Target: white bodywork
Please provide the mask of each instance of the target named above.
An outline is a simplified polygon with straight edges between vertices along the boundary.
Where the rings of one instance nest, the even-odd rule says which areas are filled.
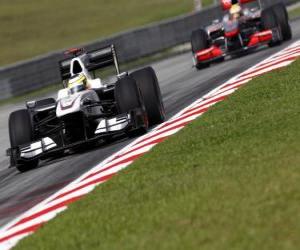
[[[96,117],[101,117],[102,111],[101,105],[92,105],[95,104],[100,103],[99,97],[96,91],[106,87],[99,78],[93,79],[91,75],[86,68],[80,56],[72,59],[70,69],[71,77],[77,74],[81,73],[84,74],[87,80],[88,89],[72,94],[67,87],[58,91],[56,110],[56,116],[59,118],[63,118],[67,115],[79,112],[81,112],[87,117],[95,117],[98,124],[94,134],[98,136],[105,133],[118,131],[126,128],[129,124],[131,117],[130,113],[108,119]],[[57,147],[57,144],[51,138],[47,137],[20,148],[20,156],[24,159],[29,159],[37,157],[46,152]],[[74,68],[77,63],[77,69]],[[79,67],[80,72],[78,70]]]
[[[56,144],[51,138],[47,137],[28,145],[29,146],[25,147],[20,149],[21,154],[19,155],[23,158],[28,159],[33,158],[57,146]]]
[[[56,113],[57,117],[62,117],[69,114],[78,112],[80,111],[87,112],[86,115],[89,116],[94,116],[98,114],[101,114],[101,110],[99,106],[83,111],[83,103],[86,99],[87,100],[94,102],[99,102],[99,99],[97,93],[92,89],[88,89],[90,90],[85,90],[74,94],[70,94],[67,91],[67,95],[63,97],[62,95],[60,99],[57,100],[57,102]]]
[[[124,129],[129,123],[130,118],[130,114],[129,114],[122,116],[109,119],[101,119],[95,132],[95,134],[99,134],[104,133],[118,131]]]
[[[71,60],[71,65],[70,69],[71,77],[77,74],[82,73],[84,74],[87,79],[87,81],[89,88],[94,89],[102,88],[105,87],[100,78],[97,78],[93,79],[90,73],[86,68],[80,57],[76,57]],[[80,65],[80,70],[76,69],[75,66],[76,65]]]
[[[88,89],[87,90],[71,94],[68,88],[63,89],[59,90],[57,98],[57,104],[56,113],[57,117],[62,117],[68,114],[74,113],[82,110],[82,104],[85,99],[88,99],[93,102],[98,102],[100,101],[95,91],[97,89],[105,88],[105,86],[102,82],[100,78],[93,79],[91,75],[86,68],[80,57],[72,58],[70,70],[71,76],[73,76],[79,73],[84,74],[87,80]],[[96,115],[102,112],[99,107],[86,111],[91,113],[86,115]],[[81,68],[79,72],[78,69],[74,69],[77,63],[77,68]]]

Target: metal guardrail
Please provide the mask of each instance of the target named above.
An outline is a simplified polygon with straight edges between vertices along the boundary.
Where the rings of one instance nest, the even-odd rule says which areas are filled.
[[[136,59],[145,56],[150,55],[163,50],[189,41],[192,31],[208,24],[213,20],[219,18],[222,14],[222,9],[218,6],[214,6],[196,13],[185,15],[143,27],[114,35],[103,40],[93,42],[82,46],[89,50],[98,49],[113,43],[117,49],[120,62],[124,62]],[[33,59],[5,67],[0,68],[0,84],[2,88],[0,99],[1,100],[11,97],[20,95],[61,81],[58,65],[58,61],[62,59],[63,55],[62,51],[57,51]],[[282,0],[261,0],[265,6],[279,2],[283,2],[287,4],[295,1],[291,0],[280,1]]]

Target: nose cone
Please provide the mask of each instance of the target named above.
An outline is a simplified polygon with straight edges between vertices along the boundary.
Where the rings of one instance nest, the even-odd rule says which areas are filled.
[[[70,95],[66,97],[59,100],[58,103],[57,107],[56,112],[57,117],[61,117],[66,115],[69,114],[80,111],[80,95],[78,94],[73,94],[75,95]]]

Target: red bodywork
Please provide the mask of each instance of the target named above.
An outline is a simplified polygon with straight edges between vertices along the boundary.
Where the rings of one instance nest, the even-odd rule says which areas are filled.
[[[229,10],[231,8],[232,4],[231,0],[221,0],[221,5],[224,11],[225,10]]]
[[[271,41],[273,37],[272,32],[271,30],[265,30],[267,31],[258,32],[254,34],[250,37],[250,40],[248,44],[248,47],[251,47],[256,46],[261,44],[270,42]]]
[[[208,49],[202,50],[196,53],[196,58],[198,62],[203,62],[211,60],[222,57],[223,53],[223,51],[218,47],[214,45]]]
[[[239,0],[240,5],[241,4],[244,4],[257,1],[258,0]]]
[[[209,48],[195,52],[195,58],[198,64],[203,64],[213,62],[225,57],[227,55],[233,54],[236,52],[241,52],[245,51],[249,49],[253,49],[266,44],[273,40],[273,34],[271,30],[266,30],[264,31],[257,32],[247,37],[249,39],[243,39],[244,43],[244,48],[237,49],[236,51],[227,52],[229,51],[224,51],[217,45],[213,45]],[[225,38],[230,39],[238,36],[240,33],[239,27],[230,31],[224,33]],[[220,0],[222,8],[225,11],[229,10],[232,6],[232,0]],[[239,4],[243,5],[251,2],[255,2],[258,0],[238,0]],[[245,43],[249,40],[248,44]]]
[[[232,1],[230,0],[221,0],[221,5],[224,11],[229,10],[232,6]],[[239,0],[240,5],[241,4],[245,4],[251,2],[258,1],[256,0]]]
[[[64,52],[65,55],[72,55],[76,56],[81,54],[85,51],[84,50],[83,48],[71,48]]]
[[[239,29],[235,29],[229,32],[225,32],[224,36],[225,34],[225,37],[229,38],[237,36],[239,33],[240,32]]]
[[[227,53],[224,51],[219,47],[213,44],[210,48],[198,51],[199,52],[195,53],[195,57],[197,61],[197,63],[202,63],[211,62],[221,58],[222,57]],[[270,30],[265,30],[265,31],[254,33],[256,34],[251,35],[250,40],[247,46],[247,48],[254,48],[267,43],[271,41],[273,38],[272,31]],[[234,34],[231,35],[236,35],[236,33]]]

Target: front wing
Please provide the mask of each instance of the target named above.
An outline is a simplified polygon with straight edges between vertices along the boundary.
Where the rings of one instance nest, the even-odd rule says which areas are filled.
[[[232,52],[224,51],[221,47],[214,45],[207,49],[201,50],[195,53],[194,55],[195,63],[198,64],[205,64],[218,61],[223,58],[224,58],[229,55],[233,54],[237,52],[248,51],[246,50],[254,49],[263,45],[267,44],[272,41],[272,40],[277,39],[277,30],[264,30],[266,31],[257,32],[250,36],[248,44],[244,47],[237,51]]]
[[[55,156],[56,153],[88,143],[95,141],[111,136],[122,134],[128,131],[136,130],[146,126],[145,112],[140,109],[135,109],[128,113],[114,117],[110,118],[98,118],[98,126],[94,132],[94,136],[74,143],[68,144],[63,143],[62,145],[55,139],[50,136],[39,139],[30,143],[13,148],[7,149],[7,155],[13,157],[15,162],[22,161],[31,161],[38,158],[50,156]]]

